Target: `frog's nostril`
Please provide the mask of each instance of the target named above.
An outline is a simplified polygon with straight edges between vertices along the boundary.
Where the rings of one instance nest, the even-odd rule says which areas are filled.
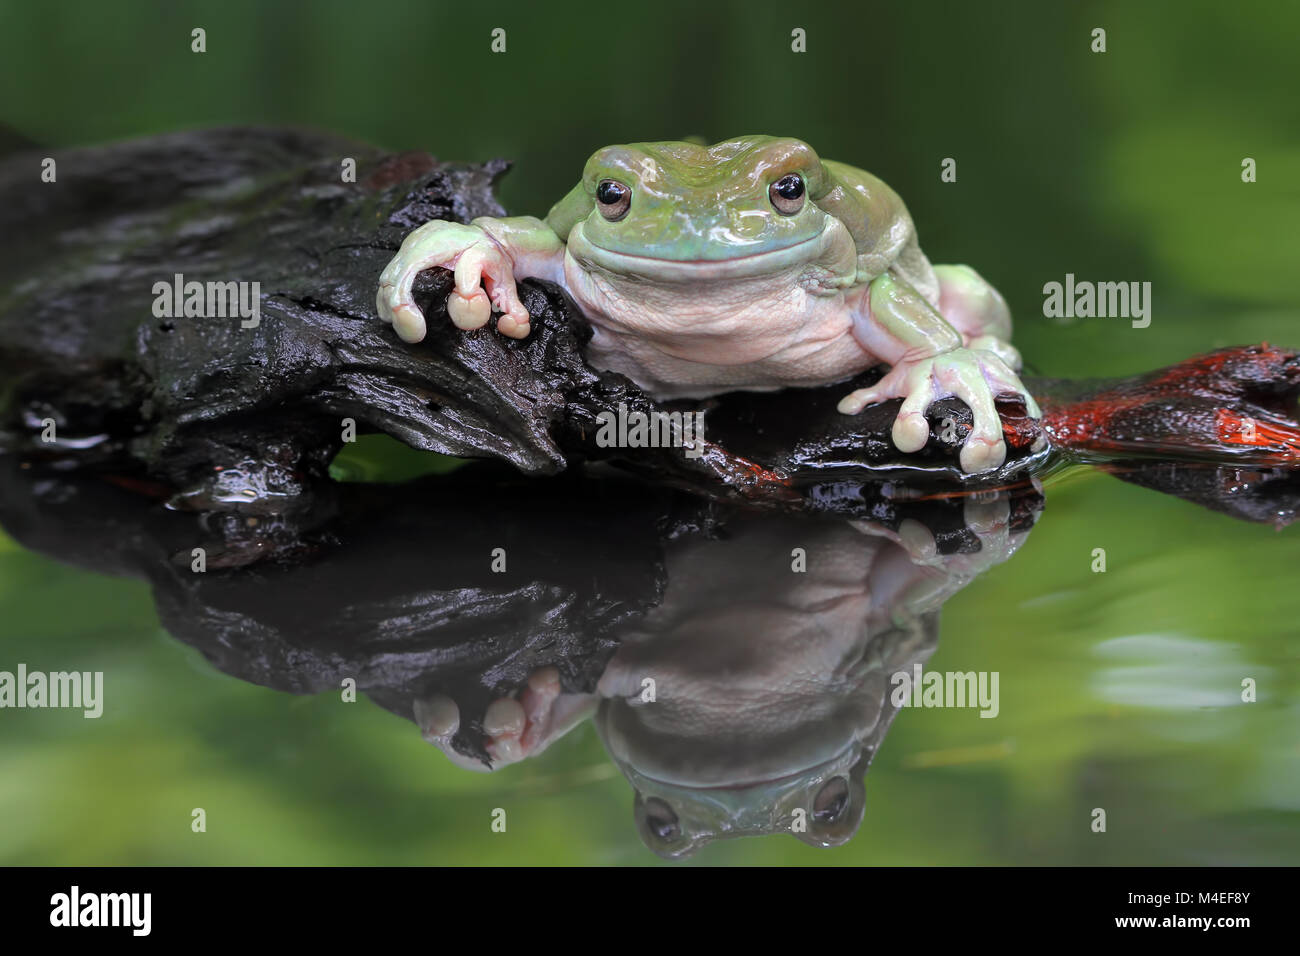
[[[731,231],[737,237],[743,240],[750,241],[760,238],[767,225],[768,217],[762,212],[758,210],[742,210],[733,216],[731,223]]]

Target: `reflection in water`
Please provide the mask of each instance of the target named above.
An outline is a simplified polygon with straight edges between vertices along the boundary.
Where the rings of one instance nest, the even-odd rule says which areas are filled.
[[[819,847],[841,844],[855,833],[864,815],[863,777],[897,711],[892,675],[911,672],[935,651],[940,604],[985,569],[1011,556],[1027,532],[1035,512],[1028,507],[1012,522],[1011,495],[1004,493],[980,503],[968,501],[961,508],[978,550],[940,555],[926,526],[914,517],[899,532],[868,521],[818,521],[752,516],[731,520],[720,537],[677,540],[666,555],[667,583],[663,602],[628,629],[599,683],[596,722],[606,748],[636,791],[635,816],[642,839],[658,853],[686,854],[712,838],[785,831]]]
[[[461,766],[482,771],[534,756],[585,718],[592,718],[610,757],[633,787],[636,826],[645,844],[664,856],[684,856],[714,838],[786,831],[818,847],[844,843],[863,822],[865,774],[899,708],[898,678],[926,662],[936,648],[940,606],[975,577],[1016,553],[1042,510],[1042,497],[1033,483],[981,495],[926,495],[891,484],[836,484],[808,488],[799,512],[745,511],[610,475],[527,481],[489,465],[396,486],[340,485],[284,544],[285,528],[263,517],[196,515],[165,510],[130,483],[35,472],[7,459],[0,463],[0,524],[23,545],[72,563],[150,580],[163,626],[227,674],[295,694],[338,690],[348,679],[379,705],[415,723],[425,737]],[[1123,701],[1143,677],[1132,666],[1172,659],[1161,647],[1132,638],[1099,649],[1113,659],[1100,693]],[[254,552],[262,544],[279,559],[222,571],[221,556]],[[193,571],[196,546],[215,559],[204,574]]]

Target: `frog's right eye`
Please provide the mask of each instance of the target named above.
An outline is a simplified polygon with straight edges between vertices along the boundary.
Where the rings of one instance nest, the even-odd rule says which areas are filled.
[[[631,189],[623,183],[609,179],[604,179],[598,185],[596,191],[596,198],[598,209],[606,220],[613,222],[622,219],[627,213],[630,207],[631,197]]]
[[[792,173],[784,176],[769,186],[769,199],[778,213],[789,216],[799,212],[803,206],[806,189],[804,180],[800,175]]]
[[[676,838],[680,832],[680,825],[677,815],[667,803],[658,797],[651,797],[644,800],[645,822],[647,827],[659,840],[668,841]]]

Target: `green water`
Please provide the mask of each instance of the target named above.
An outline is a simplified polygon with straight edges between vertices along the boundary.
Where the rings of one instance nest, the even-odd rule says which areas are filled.
[[[364,4],[140,3],[5,4],[0,4],[0,122],[54,150],[186,127],[228,123],[305,124],[453,159],[514,158],[501,192],[511,211],[540,214],[574,182],[591,150],[611,142],[762,132],[801,136],[825,155],[873,170],[905,197],[932,260],[971,263],[1006,295],[1017,321],[1016,342],[1036,373],[1067,378],[1138,373],[1225,344],[1264,341],[1300,347],[1300,99],[1293,56],[1300,8],[1289,4],[828,4],[805,12],[784,4],[594,4],[560,13],[548,4]],[[1020,552],[949,601],[932,669],[1001,671],[1001,715],[915,710],[900,714],[867,778],[867,817],[847,847],[815,851],[786,836],[715,843],[693,858],[698,863],[1300,863],[1300,599],[1297,531],[1245,524],[1083,468],[1051,481],[1044,515]],[[368,702],[280,694],[222,675],[160,629],[146,585],[74,570],[0,540],[0,669],[104,671],[108,705],[98,721],[70,711],[0,711],[0,863],[654,863],[631,827],[631,793],[587,723],[536,758],[486,776],[462,772],[422,740],[413,725]],[[1042,286],[1069,273],[1082,279],[1153,282],[1153,324],[1142,330],[1116,319],[1043,319]],[[508,29],[508,53],[489,54],[490,29]],[[189,52],[192,27],[208,29],[208,53]],[[789,52],[792,26],[807,29],[809,52]],[[1107,28],[1107,53],[1089,51],[1089,32]],[[940,182],[942,158],[957,158],[958,182]],[[206,808],[207,833],[190,832],[191,808]],[[509,811],[507,833],[490,832],[492,809]],[[1242,158],[1257,160],[1258,182],[1241,182]],[[1242,679],[1257,681],[1258,700],[1241,702]],[[1107,833],[1090,828],[1096,807],[1107,810]],[[1092,571],[1094,548],[1106,549],[1107,571]]]

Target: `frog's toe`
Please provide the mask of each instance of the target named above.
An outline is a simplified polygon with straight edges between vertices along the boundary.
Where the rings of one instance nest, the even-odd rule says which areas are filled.
[[[1010,499],[1004,495],[998,494],[992,498],[968,497],[963,504],[963,523],[983,541],[989,539],[1004,540],[1009,534],[1010,512]]]
[[[460,718],[458,706],[452,698],[442,694],[435,694],[426,699],[416,699],[413,704],[415,718],[424,739],[430,743],[439,744],[447,742],[459,729]]]
[[[891,434],[894,445],[903,453],[915,453],[924,448],[930,437],[930,425],[925,413],[936,397],[936,390],[927,369],[918,369],[910,378],[910,389],[896,417]]]
[[[502,334],[515,339],[524,339],[530,334],[530,317],[526,309],[520,305],[516,309],[502,313],[498,319],[497,330]]]
[[[376,298],[376,308],[381,319],[392,326],[401,339],[409,343],[417,343],[423,339],[427,331],[423,313],[414,303],[400,273],[390,265],[381,278]]]
[[[909,378],[909,367],[902,365],[897,365],[871,386],[855,390],[841,399],[837,405],[837,411],[843,414],[856,415],[868,406],[905,396],[914,385]]]
[[[545,667],[533,673],[518,699],[505,697],[491,703],[484,715],[483,727],[488,739],[485,747],[495,763],[504,764],[517,762],[540,751],[549,740],[554,707],[561,694],[559,672],[553,667]]]
[[[485,747],[495,763],[514,763],[525,756],[521,742],[527,724],[525,710],[518,700],[506,697],[495,700],[488,706],[483,718],[483,729],[488,738]]]
[[[920,451],[928,441],[930,430],[929,422],[924,415],[914,412],[900,412],[896,418],[891,431],[891,437],[895,446],[904,453],[914,453]]]
[[[963,472],[974,473],[997,469],[1005,462],[1007,450],[1003,436],[1002,423],[993,400],[992,393],[986,388],[963,388],[957,395],[970,407],[972,414],[972,428],[961,449],[959,459]]]
[[[1000,467],[1005,461],[1007,449],[1005,443],[1000,437],[994,440],[972,435],[963,443],[959,459],[963,472],[976,473],[994,470]]]
[[[463,330],[472,330],[481,328],[487,324],[491,313],[491,303],[486,293],[480,288],[471,290],[470,295],[464,295],[458,290],[453,290],[447,297],[447,311],[454,325]]]
[[[903,520],[898,527],[897,534],[898,541],[906,550],[915,564],[924,564],[932,561],[938,557],[938,546],[934,534],[926,525],[914,519],[909,518]]]
[[[837,405],[837,412],[848,415],[856,415],[869,405],[885,400],[885,396],[881,395],[876,388],[865,388],[856,390],[841,399]]]
[[[534,672],[520,698],[527,722],[520,741],[527,752],[535,752],[544,741],[549,730],[554,706],[561,693],[560,674],[555,667],[547,667]]]
[[[422,341],[426,334],[427,328],[424,316],[418,307],[412,303],[401,303],[389,310],[387,317],[397,334],[403,341],[413,344]]]

